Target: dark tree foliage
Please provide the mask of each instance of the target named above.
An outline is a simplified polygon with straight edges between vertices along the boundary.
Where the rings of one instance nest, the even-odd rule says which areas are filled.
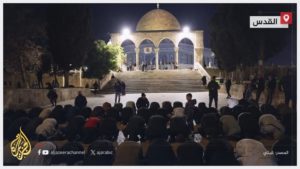
[[[89,52],[88,51],[88,56],[85,62],[85,64],[88,68],[86,72],[84,74],[85,77],[92,78],[96,78],[100,79],[105,75],[111,70],[117,70],[117,66],[118,58],[123,58],[124,54],[123,50],[120,46],[114,45],[107,45],[104,41],[100,40],[96,41],[95,41],[93,46]]]
[[[58,68],[64,72],[65,80],[65,87],[68,87],[69,70],[76,68],[80,68],[83,64],[90,46],[91,46],[92,42],[90,34],[90,13],[88,5],[78,4],[70,5],[72,4],[57,4],[55,5],[50,5],[48,11],[48,29],[49,42],[50,50],[52,54],[54,64],[58,66]]]
[[[220,68],[229,71],[233,71],[239,66],[251,66],[257,64],[259,59],[267,60],[269,58],[280,52],[285,46],[288,35],[291,34],[291,26],[287,29],[249,29],[249,16],[279,16],[281,11],[293,11],[293,5],[271,4],[245,4],[235,5],[228,4],[226,5],[220,5],[216,13],[211,20],[210,24],[211,38],[211,46],[216,55]]]
[[[45,20],[46,16],[45,9],[47,8],[43,5],[21,4],[5,4],[4,9],[4,64],[4,72],[16,72],[21,73],[22,81],[26,86],[24,87],[29,87],[29,84],[25,74],[28,72],[33,71],[41,66],[41,58],[43,54],[47,51],[47,43],[46,24]]]

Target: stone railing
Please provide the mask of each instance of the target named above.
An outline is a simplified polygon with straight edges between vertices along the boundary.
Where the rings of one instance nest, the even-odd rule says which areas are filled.
[[[209,82],[211,78],[211,77],[208,73],[203,67],[203,66],[198,63],[194,65],[194,70],[198,71],[202,76],[206,76],[207,82]]]
[[[50,105],[50,101],[47,97],[48,90],[46,89],[5,89],[4,92],[4,109],[24,109],[31,108],[37,106],[45,107]],[[90,96],[92,92],[88,89],[82,88],[58,88],[56,90],[58,97],[57,102],[73,99],[77,96],[78,92],[79,91],[80,91],[86,96]]]

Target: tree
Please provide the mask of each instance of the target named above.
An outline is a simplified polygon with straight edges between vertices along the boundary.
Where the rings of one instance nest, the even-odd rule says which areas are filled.
[[[254,5],[245,4],[237,5],[232,5],[220,5],[216,13],[211,20],[210,24],[211,36],[211,45],[212,49],[216,54],[217,59],[219,62],[219,67],[227,71],[234,71],[237,67],[250,66],[257,64],[257,60],[266,60],[272,57],[279,52],[285,47],[287,34],[290,33],[290,29],[249,29],[249,16],[264,15],[279,15],[281,11],[287,11],[291,10],[291,6],[285,5],[262,5],[264,4]]]
[[[38,8],[42,6],[22,5],[10,4],[6,4],[4,10],[4,61],[5,65],[4,70],[7,73],[15,72],[21,74],[21,80],[25,85],[28,89],[30,85],[27,78],[28,72],[36,71],[37,68],[41,66],[41,57],[47,50],[45,46],[45,42],[47,41],[46,29],[45,28],[46,24],[44,18],[45,20],[45,12]]]
[[[57,5],[50,5],[48,13],[48,31],[50,51],[51,51],[53,58],[54,65],[57,65],[60,70],[64,72],[65,82],[64,86],[67,87],[69,86],[69,71],[72,69],[77,69],[81,67],[86,57],[88,51],[92,43],[90,33],[90,19],[89,6],[80,4],[72,5],[69,4],[65,5],[59,4]]]
[[[100,79],[105,75],[111,70],[115,70],[119,69],[118,64],[119,63],[123,61],[119,59],[125,58],[124,57],[123,47],[116,45],[107,45],[104,41],[100,40],[96,40],[98,41],[95,41],[93,46],[90,51],[89,50],[88,56],[85,62],[85,66],[89,67],[88,68],[86,72],[85,70],[84,76],[90,78],[96,78]]]

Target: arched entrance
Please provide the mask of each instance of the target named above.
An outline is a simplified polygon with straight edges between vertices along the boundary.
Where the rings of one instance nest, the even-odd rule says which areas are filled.
[[[145,69],[147,70],[151,70],[155,69],[156,60],[155,57],[155,46],[153,42],[151,40],[147,39],[142,41],[139,47],[140,50],[139,55],[139,61],[140,65],[145,65]],[[143,69],[143,67],[140,68]]]
[[[136,67],[136,59],[135,44],[130,40],[125,40],[121,45],[121,46],[123,49],[126,56],[124,63],[127,67],[127,70],[132,70],[135,65]]]
[[[180,41],[178,46],[179,46],[178,56],[179,64],[179,68],[193,68],[194,62],[194,46],[191,40],[187,38],[185,38]]]
[[[175,59],[175,46],[173,42],[169,39],[164,39],[160,42],[159,47],[159,69],[174,69]]]

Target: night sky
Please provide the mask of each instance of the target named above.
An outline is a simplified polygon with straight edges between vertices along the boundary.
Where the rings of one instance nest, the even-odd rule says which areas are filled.
[[[121,32],[123,27],[129,27],[131,31],[135,31],[136,26],[140,18],[149,11],[157,8],[156,2],[151,4],[91,4],[92,27],[92,31],[94,39],[102,39],[107,42],[110,38],[109,33]],[[186,25],[190,26],[191,30],[204,30],[204,48],[210,48],[210,39],[209,22],[212,17],[217,10],[217,4],[159,4],[160,8],[168,11],[174,15],[180,23],[182,27]],[[296,29],[290,38],[294,40],[289,40],[287,46],[278,54],[272,58],[265,62],[268,64],[276,64],[285,65],[296,64],[296,39],[295,41],[296,33]],[[296,17],[292,18],[295,22]]]

